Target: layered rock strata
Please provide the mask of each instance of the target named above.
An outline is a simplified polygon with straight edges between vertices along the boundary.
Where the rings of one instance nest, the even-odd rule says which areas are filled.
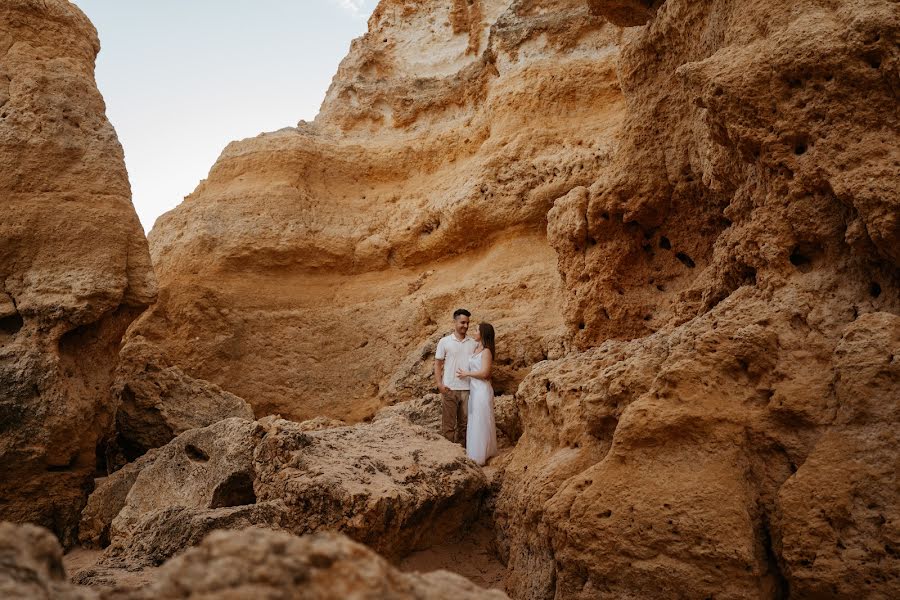
[[[624,125],[608,169],[591,185],[572,190],[555,202],[547,229],[566,284],[568,336],[583,352],[539,365],[518,389],[524,433],[507,466],[496,513],[509,563],[509,593],[520,598],[714,597],[719,598],[892,597],[900,593],[897,527],[900,505],[897,485],[900,311],[900,148],[896,107],[898,14],[891,2],[722,3],[668,0],[622,45],[617,72],[626,103]]]
[[[302,424],[271,418],[257,422],[232,417],[205,428],[188,431],[109,478],[92,494],[83,527],[90,542],[110,543],[103,561],[104,566],[135,568],[159,564],[171,556],[200,542],[210,531],[257,525],[299,533],[338,530],[390,557],[398,557],[440,539],[448,539],[478,515],[487,482],[482,472],[466,457],[460,447],[399,417],[368,424],[311,431]]]
[[[95,471],[104,468],[105,445],[112,433],[115,403],[110,390],[120,340],[127,326],[155,296],[156,289],[146,241],[133,208],[121,145],[105,115],[104,103],[94,81],[94,61],[99,49],[96,30],[73,4],[63,0],[7,0],[0,7],[0,200],[4,217],[0,220],[0,519],[44,524],[70,544]]]
[[[210,381],[250,402],[258,416],[274,413],[298,420],[321,415],[352,421],[372,416],[380,406],[420,397],[432,390],[430,360],[436,340],[450,330],[452,310],[462,305],[496,326],[499,338],[496,389],[511,394],[534,362],[563,355],[561,290],[555,255],[545,239],[546,214],[554,199],[576,186],[592,183],[609,160],[610,140],[620,121],[621,99],[614,68],[621,31],[578,1],[555,2],[550,10],[533,2],[486,0],[447,2],[382,1],[370,20],[368,33],[355,42],[336,75],[316,122],[229,144],[204,182],[176,209],[160,218],[149,237],[162,288],[159,301],[133,329],[192,377]]]

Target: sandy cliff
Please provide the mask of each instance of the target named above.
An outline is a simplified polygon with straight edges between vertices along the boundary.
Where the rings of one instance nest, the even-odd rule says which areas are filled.
[[[80,10],[63,0],[5,0],[0,7],[0,200],[3,212],[0,228],[0,519],[36,522],[50,527],[69,543],[97,466],[103,467],[105,444],[113,429],[114,401],[109,389],[124,328],[155,298],[156,288],[146,241],[131,202],[122,149],[105,114],[105,106],[93,78],[94,60],[99,49],[96,31]]]
[[[97,43],[87,20],[64,4],[15,1],[0,10],[0,165],[0,182],[19,211],[3,222],[0,381],[4,386],[2,517],[37,521],[69,535],[114,415],[128,459],[152,449],[98,486],[82,519],[83,542],[107,547],[102,564],[81,580],[100,584],[106,569],[155,565],[173,556],[159,581],[136,595],[283,588],[292,576],[323,582],[358,563],[371,570],[363,590],[400,588],[414,598],[425,579],[400,575],[348,540],[267,532],[220,533],[200,544],[209,530],[263,526],[300,533],[337,529],[393,558],[459,534],[480,510],[507,567],[507,592],[513,598],[892,598],[900,596],[900,458],[900,115],[897,110],[900,15],[890,0],[751,2],[732,0],[383,0],[341,65],[315,122],[231,143],[192,196],[158,221],[149,238],[160,285],[159,299],[130,328],[113,374],[120,333],[155,289],[130,202],[120,153],[90,76]],[[482,472],[455,446],[419,426],[436,422],[429,373],[433,348],[459,304],[498,326],[498,421],[513,449]],[[40,530],[5,527],[11,560],[0,566],[0,584],[63,586],[57,549]],[[253,575],[178,587],[192,572],[225,564],[257,565]],[[448,585],[480,595],[458,580],[438,575]],[[296,561],[269,557],[296,547]]]
[[[511,394],[534,362],[562,355],[562,291],[554,254],[545,237],[546,214],[555,199],[575,186],[591,184],[609,158],[609,142],[620,121],[621,99],[614,68],[621,32],[579,2],[555,2],[550,10],[534,2],[482,1],[470,2],[382,2],[371,18],[369,33],[356,41],[337,73],[316,121],[228,145],[204,182],[178,208],[160,218],[149,237],[161,287],[160,301],[133,328],[192,376],[212,382],[250,402],[258,416],[274,412],[299,419],[322,415],[352,420],[368,417],[384,404],[420,396],[430,389],[428,358],[438,337],[449,331],[451,311],[463,305],[497,326],[502,350],[496,387]]]
[[[626,104],[624,124],[608,167],[596,181],[557,200],[549,216],[548,236],[558,254],[567,300],[565,315],[573,346],[589,350],[539,365],[518,389],[524,432],[506,475],[498,511],[509,555],[511,595],[522,598],[714,597],[719,598],[893,597],[900,591],[897,548],[900,501],[897,484],[900,321],[900,153],[898,141],[898,14],[892,2],[695,2],[667,0],[623,46],[616,71]]]

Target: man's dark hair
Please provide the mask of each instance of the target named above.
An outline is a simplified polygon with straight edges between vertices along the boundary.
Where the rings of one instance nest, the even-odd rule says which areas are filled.
[[[453,319],[455,320],[461,315],[463,315],[467,317],[471,317],[471,313],[467,310],[462,308],[460,308],[453,312]]]

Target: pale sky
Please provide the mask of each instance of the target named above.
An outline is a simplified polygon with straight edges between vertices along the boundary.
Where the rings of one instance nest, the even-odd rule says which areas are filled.
[[[347,54],[351,40],[365,32],[367,20],[378,0],[71,0],[87,14],[97,29],[102,44],[95,75],[107,106],[107,113],[123,146],[136,210],[147,233],[158,216],[179,204],[208,173],[226,143],[313,119],[341,59]]]

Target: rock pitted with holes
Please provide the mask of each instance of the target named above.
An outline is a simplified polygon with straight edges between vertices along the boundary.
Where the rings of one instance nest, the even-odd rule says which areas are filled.
[[[156,290],[146,240],[132,205],[122,149],[106,116],[104,103],[94,81],[94,61],[99,49],[96,31],[79,9],[66,0],[4,0],[0,5],[0,251],[0,519],[43,524],[52,529],[67,545],[74,541],[78,517],[96,470],[104,467],[105,446],[112,433],[115,404],[110,388],[119,344],[126,327],[155,296]]]
[[[112,479],[91,496],[93,530],[103,531],[106,518],[110,543],[103,561],[104,566],[134,568],[158,564],[177,553],[200,542],[210,531],[258,525],[302,534],[318,531],[340,531],[390,557],[397,557],[451,535],[478,515],[487,480],[479,469],[466,458],[462,449],[436,434],[396,417],[367,424],[310,431],[300,424],[271,417],[257,422],[234,418],[181,434],[141,464],[138,474],[129,481]],[[127,489],[125,496],[105,492],[107,484]]]
[[[893,597],[900,593],[897,527],[900,511],[897,487],[900,307],[900,123],[896,109],[898,12],[888,1],[723,3],[668,0],[647,10],[647,20],[622,47],[617,72],[627,103],[623,131],[608,168],[595,182],[558,198],[549,216],[548,233],[566,283],[568,335],[584,352],[540,364],[518,389],[524,433],[507,466],[497,516],[509,562],[509,592],[518,598],[672,598]],[[596,10],[643,3],[591,2]]]

